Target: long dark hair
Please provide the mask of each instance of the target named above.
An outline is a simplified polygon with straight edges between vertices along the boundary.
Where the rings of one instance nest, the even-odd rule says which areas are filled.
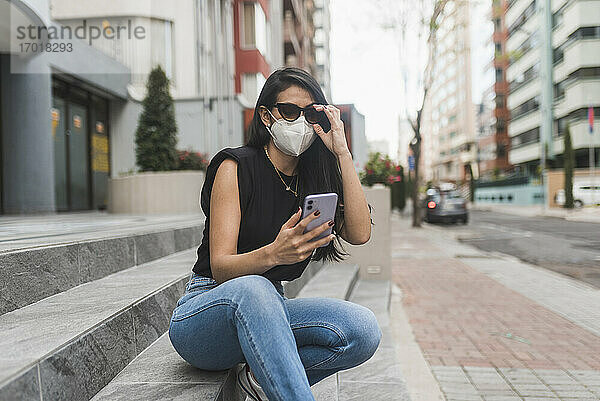
[[[303,204],[304,199],[307,195],[320,193],[335,192],[338,196],[338,205],[334,220],[335,224],[333,232],[336,236],[336,240],[332,241],[325,247],[317,248],[313,256],[313,260],[341,261],[347,254],[340,243],[340,233],[344,224],[343,211],[343,193],[341,173],[335,156],[327,148],[318,136],[309,148],[299,156],[297,171],[299,182],[299,192],[296,207]],[[328,104],[319,84],[309,73],[301,69],[292,67],[275,70],[267,79],[258,98],[254,112],[254,115],[247,132],[248,141],[246,145],[256,148],[261,149],[268,144],[271,137],[260,117],[259,108],[264,106],[272,110],[280,93],[292,86],[297,86],[306,90],[317,104]],[[327,121],[321,124],[326,133],[330,128]]]

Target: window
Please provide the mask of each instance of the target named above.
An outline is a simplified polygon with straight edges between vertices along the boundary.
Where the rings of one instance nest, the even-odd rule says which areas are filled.
[[[565,130],[568,123],[572,124],[577,121],[587,121],[587,116],[588,111],[587,106],[576,110],[563,117],[554,120],[553,136],[562,136]],[[600,107],[594,107],[594,115],[600,115]]]
[[[255,2],[244,2],[243,5],[243,43],[245,47],[255,48],[261,52],[261,54],[266,55],[267,45],[267,29],[266,18],[260,4]]]
[[[520,88],[539,76],[540,64],[536,63],[531,67],[515,78],[510,84],[510,92],[513,93]]]
[[[511,145],[513,149],[530,144],[535,143],[539,141],[540,128],[536,126],[536,128],[526,131],[516,136],[512,137],[511,141]]]
[[[554,85],[554,100],[557,100],[563,98],[565,94],[565,88],[568,84],[568,80],[564,80],[560,82],[555,84]]]
[[[553,50],[553,60],[555,64],[562,62],[564,58],[564,52],[565,48],[575,41],[583,39],[596,39],[600,38],[600,26],[591,26],[587,27],[582,27],[571,33],[565,42]]]
[[[538,31],[535,31],[525,40],[516,48],[511,56],[510,63],[515,62],[526,54],[532,49],[537,47],[539,42],[539,35]]]
[[[498,118],[496,122],[496,132],[504,132],[504,131],[506,128],[506,121],[502,118]]]
[[[244,46],[254,46],[256,42],[255,27],[254,28],[255,14],[255,3],[247,2],[243,3],[244,15]]]
[[[515,32],[521,28],[523,24],[529,20],[536,12],[536,1],[534,0],[527,7],[523,12],[508,29],[508,36],[512,35]]]
[[[495,18],[494,21],[494,30],[498,32],[499,31],[501,31],[502,27],[501,19],[499,18]]]
[[[505,96],[502,94],[496,94],[495,101],[496,108],[503,108],[505,104]]]
[[[314,41],[315,45],[323,45],[325,42],[325,33],[323,29],[321,28],[317,28],[319,29],[315,29]]]
[[[511,110],[511,120],[515,120],[530,112],[534,111],[539,109],[540,99],[539,95],[534,97],[528,100]]]
[[[563,9],[561,8],[562,9],[553,14],[552,19],[552,27],[555,28],[563,22],[564,16]]]
[[[499,68],[496,68],[495,72],[495,76],[496,82],[502,82],[503,80],[503,70]]]

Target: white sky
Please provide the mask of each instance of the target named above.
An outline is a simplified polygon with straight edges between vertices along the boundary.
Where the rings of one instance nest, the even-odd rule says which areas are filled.
[[[398,30],[384,29],[385,23],[391,13],[398,12],[404,2],[397,0],[330,0],[331,26],[330,46],[331,50],[331,80],[333,103],[354,103],[359,112],[365,115],[366,135],[368,140],[388,140],[390,144],[390,155],[395,159],[399,133],[399,116],[405,116],[406,110],[413,116],[421,103],[420,98],[419,82],[425,62],[426,52],[423,45],[419,46],[419,18],[416,8],[408,18],[406,47],[402,48]],[[488,54],[484,54],[481,49],[490,41],[481,38],[492,34],[479,26],[472,28],[472,46],[473,98],[474,102],[481,100],[483,68],[487,64]],[[481,7],[476,7],[471,16],[473,20],[491,24],[486,18],[487,7],[483,7],[484,0]],[[406,77],[406,88],[402,76]]]
[[[331,77],[333,103],[354,103],[358,111],[365,115],[366,135],[368,140],[387,139],[392,145],[398,140],[398,119],[402,98],[399,55],[399,45],[390,31],[386,31],[375,21],[379,18],[378,11],[374,6],[373,2],[361,0],[330,0],[331,34],[330,40],[331,54]]]

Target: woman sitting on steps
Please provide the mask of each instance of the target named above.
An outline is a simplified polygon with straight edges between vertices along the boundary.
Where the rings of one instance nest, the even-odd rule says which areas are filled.
[[[370,358],[379,346],[381,332],[374,315],[369,309],[348,301],[329,298],[287,299],[280,281],[299,278],[310,260],[340,261],[345,254],[339,248],[339,237],[352,244],[364,244],[370,237],[370,212],[348,148],[339,109],[328,104],[318,82],[302,69],[285,67],[269,75],[257,101],[246,146],[224,149],[213,157],[208,167],[201,195],[201,205],[206,217],[202,241],[190,280],[172,315],[169,331],[170,340],[180,356],[192,365],[204,370],[224,370],[243,363],[236,379],[249,400],[314,400],[310,386],[339,371],[357,366]],[[319,216],[318,210],[302,219],[300,206],[307,195],[336,192],[339,202],[334,219],[304,233],[307,224]],[[332,234],[316,241],[309,241],[332,227]]]

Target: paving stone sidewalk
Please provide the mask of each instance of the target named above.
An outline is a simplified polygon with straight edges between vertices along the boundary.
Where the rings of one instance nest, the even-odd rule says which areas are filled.
[[[429,228],[411,229],[408,221],[395,216],[392,223],[393,279],[403,292],[403,306],[411,325],[417,342],[447,400],[465,401],[476,400],[496,401],[505,400],[600,400],[600,338],[593,325],[585,324],[594,316],[582,316],[581,311],[599,310],[600,291],[584,286],[573,285],[572,279],[545,272],[532,266],[513,266],[509,260],[475,251],[459,243],[442,230]],[[547,284],[551,282],[557,298],[553,300]],[[563,301],[572,295],[579,305]]]

